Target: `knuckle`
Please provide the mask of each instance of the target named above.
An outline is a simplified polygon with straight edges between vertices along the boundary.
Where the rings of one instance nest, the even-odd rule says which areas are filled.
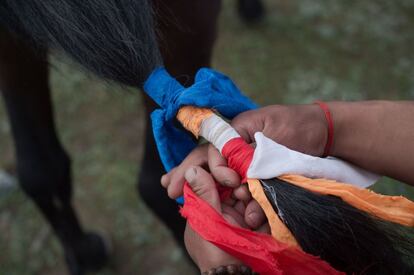
[[[192,166],[195,165],[201,165],[207,162],[208,150],[208,144],[203,144],[203,145],[196,147],[185,159],[180,166],[187,167],[187,168]]]
[[[211,188],[210,188],[204,184],[198,184],[193,187],[193,191],[199,196],[205,198],[207,198],[213,195],[213,191],[215,191]]]

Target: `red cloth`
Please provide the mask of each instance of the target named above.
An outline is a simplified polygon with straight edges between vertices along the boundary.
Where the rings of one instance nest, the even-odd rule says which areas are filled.
[[[204,239],[212,243],[233,256],[239,259],[245,264],[249,266],[255,271],[263,275],[280,274],[299,274],[303,275],[336,274],[344,274],[334,269],[330,265],[319,258],[306,253],[296,248],[289,247],[285,244],[279,242],[269,235],[255,232],[231,225],[216,211],[207,203],[196,195],[186,183],[184,187],[184,195],[185,203],[180,212],[185,217],[192,228]]]
[[[248,144],[241,138],[233,138],[226,143],[223,148],[221,153],[227,160],[228,167],[236,171],[242,178],[242,183],[245,183],[247,181],[246,174],[252,160],[254,152],[254,148]]]

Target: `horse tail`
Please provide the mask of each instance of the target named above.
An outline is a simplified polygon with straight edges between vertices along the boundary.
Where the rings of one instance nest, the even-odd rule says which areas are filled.
[[[37,47],[47,48],[63,52],[84,67],[101,77],[127,85],[140,86],[152,70],[161,63],[153,17],[153,10],[149,0],[3,0],[0,4],[0,25],[26,39]]]

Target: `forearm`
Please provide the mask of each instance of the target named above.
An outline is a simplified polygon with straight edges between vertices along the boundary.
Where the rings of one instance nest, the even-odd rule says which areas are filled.
[[[394,178],[406,182],[414,186],[414,102],[402,101],[398,102],[384,101],[364,101],[362,102],[332,102],[328,104],[333,117],[335,134],[332,155],[343,159],[374,172]]]

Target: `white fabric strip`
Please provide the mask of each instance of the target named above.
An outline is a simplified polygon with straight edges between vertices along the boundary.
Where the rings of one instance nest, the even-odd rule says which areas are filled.
[[[324,178],[352,184],[362,188],[366,188],[375,183],[381,177],[358,167],[334,157],[323,158],[315,157],[292,150],[264,136],[261,132],[255,134],[256,147],[253,159],[247,173],[248,178],[270,179],[285,174],[293,174],[302,175],[311,178]]]
[[[211,143],[221,152],[225,144],[231,139],[236,138],[240,136],[229,124],[217,115],[213,114],[213,115],[203,121],[201,125],[200,134],[203,137]]]

